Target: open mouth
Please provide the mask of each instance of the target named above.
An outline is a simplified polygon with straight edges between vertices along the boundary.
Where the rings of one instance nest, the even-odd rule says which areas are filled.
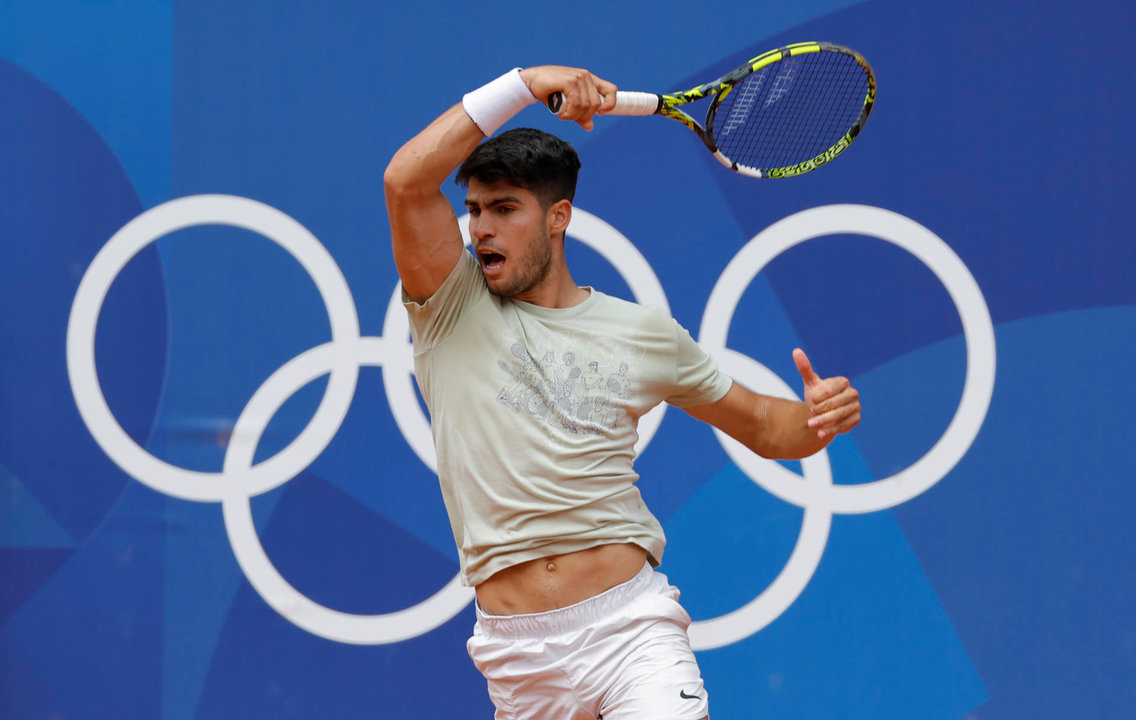
[[[484,271],[489,272],[493,272],[501,269],[505,263],[505,257],[499,253],[487,250],[477,253]]]

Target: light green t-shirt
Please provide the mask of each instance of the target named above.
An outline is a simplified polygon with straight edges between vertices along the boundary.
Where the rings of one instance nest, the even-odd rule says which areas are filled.
[[[662,557],[665,541],[663,529],[641,498],[633,465],[638,419],[662,400],[680,407],[714,402],[724,396],[732,382],[679,324],[665,313],[590,290],[589,298],[574,307],[552,309],[490,294],[477,261],[467,251],[437,292],[422,305],[403,297],[410,319],[417,382],[430,413],[442,493],[460,556],[464,583],[476,586],[502,569],[526,561],[612,543],[634,543],[646,549],[655,565]]]

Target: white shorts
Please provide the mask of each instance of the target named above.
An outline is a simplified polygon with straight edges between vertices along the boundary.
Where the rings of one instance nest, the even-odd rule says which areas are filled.
[[[489,694],[496,708],[496,720],[698,720],[708,715],[708,697],[686,632],[692,620],[678,602],[679,591],[647,564],[634,578],[582,602],[549,612],[506,616],[487,615],[478,606],[476,626],[466,646],[473,661],[488,681]]]

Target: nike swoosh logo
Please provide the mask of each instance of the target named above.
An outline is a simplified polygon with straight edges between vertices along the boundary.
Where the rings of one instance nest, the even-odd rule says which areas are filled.
[[[686,694],[684,690],[680,689],[680,697],[684,699],[700,699],[700,696],[696,695],[690,695]]]

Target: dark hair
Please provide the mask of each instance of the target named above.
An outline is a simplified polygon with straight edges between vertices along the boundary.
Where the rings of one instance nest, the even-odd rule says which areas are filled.
[[[562,199],[573,200],[578,172],[581,166],[577,153],[568,143],[553,135],[531,128],[516,128],[481,143],[458,170],[455,181],[460,186],[467,187],[471,178],[486,183],[505,181],[535,194],[546,207]]]

